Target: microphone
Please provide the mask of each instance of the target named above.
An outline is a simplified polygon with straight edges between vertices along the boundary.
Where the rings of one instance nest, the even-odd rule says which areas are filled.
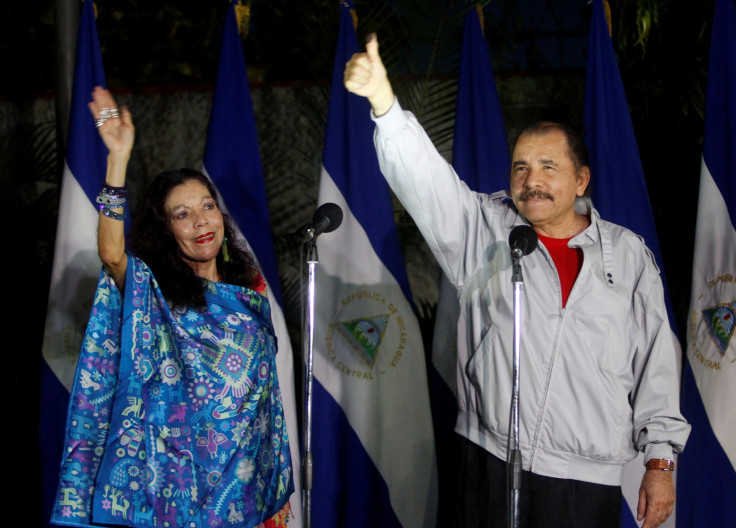
[[[342,209],[336,204],[328,202],[323,204],[316,210],[311,223],[306,226],[303,231],[302,240],[306,242],[314,240],[321,234],[331,232],[337,229],[341,224],[343,217]]]
[[[509,245],[511,249],[512,257],[518,258],[531,253],[535,250],[538,244],[538,237],[533,228],[527,225],[520,225],[513,228],[509,236]]]

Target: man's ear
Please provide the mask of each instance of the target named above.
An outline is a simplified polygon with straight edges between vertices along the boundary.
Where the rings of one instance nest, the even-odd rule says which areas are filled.
[[[581,197],[584,196],[585,191],[590,181],[590,168],[587,166],[581,168],[578,172],[577,183],[577,196]]]

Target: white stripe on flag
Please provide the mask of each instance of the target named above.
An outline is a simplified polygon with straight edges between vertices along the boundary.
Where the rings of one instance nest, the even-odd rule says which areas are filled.
[[[66,164],[61,189],[56,238],[42,356],[67,390],[71,390],[84,331],[88,318],[101,265],[97,252],[97,236],[98,212],[89,200],[69,168]]]
[[[734,419],[733,398],[727,396],[736,394],[736,366],[736,338],[734,334],[733,315],[736,310],[736,292],[733,287],[736,280],[736,234],[724,199],[714,180],[704,160],[701,175],[699,205],[696,226],[694,254],[695,258],[690,312],[691,316],[688,350],[688,358],[711,426],[730,462],[736,469],[736,419]],[[713,310],[720,306],[724,315],[709,321],[703,316],[704,310]],[[722,319],[731,325],[718,328],[711,321]],[[730,337],[729,341],[720,341],[718,336]]]

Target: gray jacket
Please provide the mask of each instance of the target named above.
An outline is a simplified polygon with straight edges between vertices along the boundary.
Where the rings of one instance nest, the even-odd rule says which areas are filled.
[[[690,428],[679,412],[678,343],[669,325],[658,267],[641,238],[623,227],[602,220],[588,200],[578,200],[577,208],[590,217],[590,226],[570,241],[570,246],[583,249],[583,266],[563,309],[558,275],[551,257],[543,245],[521,260],[524,280],[520,372],[520,444],[524,469],[543,475],[620,486],[624,465],[643,450],[648,458],[671,458],[684,447]],[[387,114],[376,119],[375,143],[381,169],[389,184],[419,228],[445,274],[456,287],[460,306],[457,379],[459,412],[455,430],[501,459],[505,459],[513,376],[513,287],[508,235],[514,226],[526,223],[505,191],[489,195],[470,191],[440,154],[412,114],[403,111],[397,101]]]

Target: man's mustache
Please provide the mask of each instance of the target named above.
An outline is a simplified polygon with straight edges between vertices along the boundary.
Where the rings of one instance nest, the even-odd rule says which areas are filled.
[[[519,200],[522,201],[542,199],[548,199],[554,202],[554,199],[552,195],[542,191],[538,189],[533,189],[524,192],[519,196]]]

